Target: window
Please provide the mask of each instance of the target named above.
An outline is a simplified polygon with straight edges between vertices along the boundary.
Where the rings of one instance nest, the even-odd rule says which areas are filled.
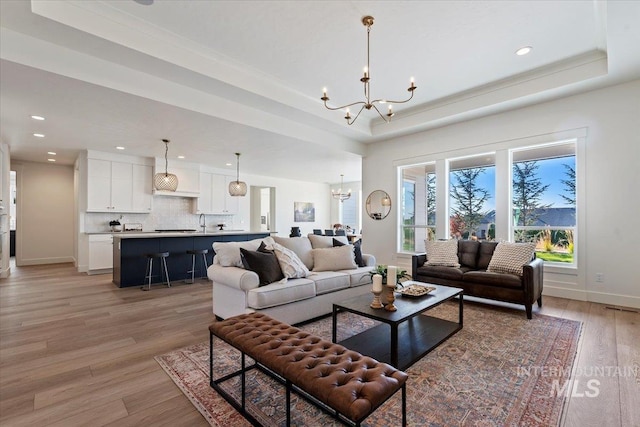
[[[449,160],[449,215],[450,237],[460,239],[493,239],[495,235],[495,213],[495,155],[491,153],[477,156]]]
[[[435,163],[428,163],[415,166],[406,167],[402,169],[401,213],[402,222],[401,227],[401,247],[404,252],[423,252],[425,248],[425,240],[434,240],[436,228],[436,186]]]
[[[359,197],[360,193],[359,191],[352,191],[352,196],[348,199],[344,201],[340,204],[340,222],[344,227],[348,226],[357,233],[361,228],[358,214],[360,209]]]
[[[562,143],[522,149],[512,150],[512,211],[513,241],[536,241],[536,255],[549,262],[574,265],[574,242],[576,238],[576,168],[575,141]]]

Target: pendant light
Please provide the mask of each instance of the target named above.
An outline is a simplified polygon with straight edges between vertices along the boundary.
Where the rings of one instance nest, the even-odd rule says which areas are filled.
[[[165,146],[165,173],[156,173],[154,176],[154,188],[157,190],[165,191],[169,191],[176,192],[178,185],[178,179],[176,175],[168,173],[168,145],[170,141],[167,139],[163,139]]]
[[[247,192],[247,186],[245,182],[239,181],[239,161],[240,153],[235,153],[237,160],[237,176],[236,180],[229,183],[229,194],[232,196],[245,196]]]

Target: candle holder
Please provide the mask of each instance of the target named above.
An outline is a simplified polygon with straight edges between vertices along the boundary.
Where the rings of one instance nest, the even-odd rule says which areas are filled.
[[[395,291],[396,285],[394,284],[388,284],[386,285],[387,291],[387,304],[384,306],[385,310],[390,311],[392,312],[397,311],[397,307],[394,305],[395,297],[394,293]]]
[[[378,309],[383,308],[380,297],[382,293],[382,290],[378,291],[371,291],[374,295],[373,301],[370,305],[370,307],[374,309]]]

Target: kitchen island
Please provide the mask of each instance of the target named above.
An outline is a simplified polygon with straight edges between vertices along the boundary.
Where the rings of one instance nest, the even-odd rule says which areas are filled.
[[[113,282],[120,287],[142,286],[145,282],[145,278],[147,262],[146,253],[167,252],[171,253],[167,259],[167,266],[170,281],[182,281],[191,276],[187,272],[192,267],[192,257],[185,251],[195,249],[209,249],[207,256],[207,261],[210,266],[214,254],[212,248],[213,242],[246,241],[266,237],[273,233],[262,231],[216,231],[211,232],[129,232],[113,233]],[[152,283],[158,283],[162,281],[160,271],[161,262],[154,262]],[[206,272],[202,268],[202,260],[199,255],[196,261],[196,276],[206,276]]]

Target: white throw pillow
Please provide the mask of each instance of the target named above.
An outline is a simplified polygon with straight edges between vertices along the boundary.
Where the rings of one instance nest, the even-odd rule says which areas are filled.
[[[439,241],[425,241],[427,261],[426,264],[433,266],[447,266],[459,268],[460,266],[458,258],[458,240],[453,240]]]
[[[487,271],[498,273],[509,273],[522,276],[523,272],[523,265],[528,263],[532,259],[535,248],[535,243],[523,243],[499,242],[494,251],[488,266]]]
[[[326,248],[318,248],[312,250],[314,263],[313,271],[337,271],[341,270],[354,269],[358,268],[355,262],[353,252],[353,245],[343,245],[345,246]]]
[[[240,252],[241,247],[247,250],[256,251],[262,242],[264,241],[265,245],[271,245],[275,242],[272,237],[264,237],[266,238],[256,239],[250,241],[232,242],[214,242],[212,246],[215,253],[214,263],[219,264],[225,267],[234,266],[244,268],[242,262]]]
[[[310,240],[306,237],[295,237],[291,238],[287,237],[277,237],[277,236],[273,238],[274,242],[279,244],[293,251],[303,262],[308,269],[313,269],[313,257],[311,253],[312,247]]]
[[[333,240],[334,238],[344,244],[350,244],[346,236],[324,236],[309,234],[308,237],[310,241],[312,246],[314,249],[319,248],[329,248],[333,247]]]
[[[283,274],[285,278],[302,278],[307,277],[310,273],[309,269],[305,265],[296,254],[295,252],[275,242],[271,247],[267,246],[267,249],[273,250],[275,254]]]

